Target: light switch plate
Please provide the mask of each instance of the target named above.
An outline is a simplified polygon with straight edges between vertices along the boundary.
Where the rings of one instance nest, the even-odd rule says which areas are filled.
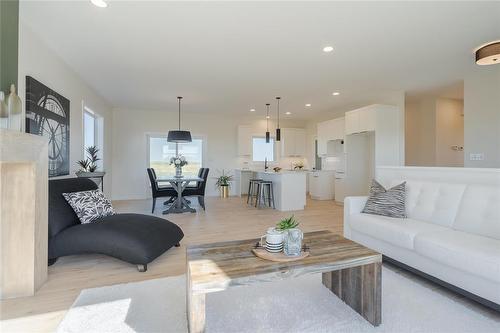
[[[474,161],[480,161],[484,160],[484,153],[470,153],[469,158],[469,160]]]

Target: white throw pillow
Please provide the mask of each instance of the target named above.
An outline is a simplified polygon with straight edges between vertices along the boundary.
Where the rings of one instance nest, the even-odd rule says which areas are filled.
[[[62,195],[72,208],[83,225],[84,224],[93,222],[99,218],[115,214],[114,210],[111,203],[100,190],[89,190],[91,191],[86,191],[67,193],[63,193]]]

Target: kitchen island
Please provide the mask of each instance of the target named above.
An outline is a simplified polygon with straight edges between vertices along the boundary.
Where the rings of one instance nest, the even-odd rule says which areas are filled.
[[[307,172],[303,171],[282,171],[278,172],[268,171],[255,171],[255,178],[259,178],[265,180],[273,182],[275,206],[276,210],[285,211],[304,210],[306,203],[306,182]]]

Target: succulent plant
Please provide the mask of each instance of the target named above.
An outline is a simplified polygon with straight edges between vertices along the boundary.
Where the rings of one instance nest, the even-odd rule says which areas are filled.
[[[292,216],[281,220],[276,226],[276,229],[282,231],[295,228],[299,225],[299,223],[295,218],[293,214]]]

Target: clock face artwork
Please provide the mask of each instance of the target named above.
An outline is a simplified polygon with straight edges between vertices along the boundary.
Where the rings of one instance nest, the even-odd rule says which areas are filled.
[[[49,170],[49,177],[60,176],[69,174],[69,121],[70,101],[31,77],[26,76],[26,132],[29,133],[43,136],[48,139]]]

